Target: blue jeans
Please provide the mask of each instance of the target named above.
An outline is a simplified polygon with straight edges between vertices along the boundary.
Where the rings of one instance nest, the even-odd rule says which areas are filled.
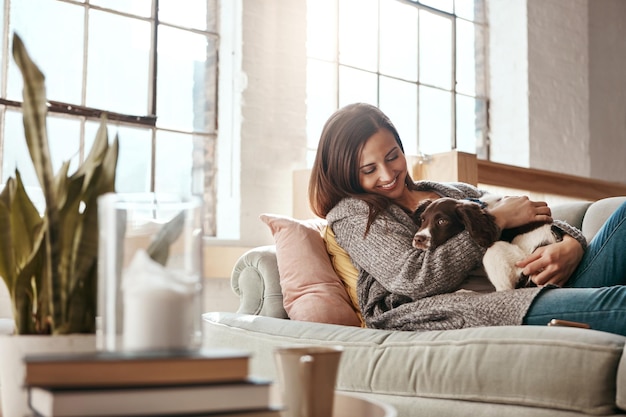
[[[559,319],[587,323],[592,329],[601,330],[626,336],[626,203],[623,203],[610,217],[590,243],[578,267],[564,288],[547,288],[536,297],[526,314],[523,324],[534,325],[545,325],[552,319]]]

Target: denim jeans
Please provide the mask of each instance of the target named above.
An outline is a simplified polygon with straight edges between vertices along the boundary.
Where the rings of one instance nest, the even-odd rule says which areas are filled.
[[[590,243],[578,267],[564,288],[546,288],[534,299],[522,323],[530,325],[545,325],[552,319],[560,319],[587,323],[594,329],[620,334],[626,336],[626,202],[613,213]]]

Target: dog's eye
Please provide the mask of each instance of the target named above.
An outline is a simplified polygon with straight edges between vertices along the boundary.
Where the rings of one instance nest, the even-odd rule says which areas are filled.
[[[446,224],[447,222],[448,221],[444,218],[441,218],[437,219],[437,225],[441,226]]]

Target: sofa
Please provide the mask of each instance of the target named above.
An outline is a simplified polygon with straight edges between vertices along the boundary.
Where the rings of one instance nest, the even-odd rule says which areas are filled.
[[[626,360],[623,356],[625,337],[590,329],[547,326],[515,326],[485,327],[456,330],[411,332],[370,329],[354,325],[308,321],[288,316],[285,300],[291,296],[285,292],[277,261],[277,244],[254,248],[242,255],[234,267],[230,284],[240,299],[238,312],[210,312],[203,315],[204,342],[206,347],[239,347],[252,352],[251,374],[276,379],[273,351],[276,347],[290,345],[340,345],[344,348],[336,387],[339,391],[358,394],[390,404],[396,408],[399,416],[493,416],[556,417],[590,415],[614,416],[626,414]],[[626,197],[612,197],[593,202],[570,202],[552,207],[553,216],[580,228],[588,239],[592,238],[604,221]],[[315,265],[300,264],[301,269],[314,269]],[[324,305],[318,301],[318,310],[325,310]]]

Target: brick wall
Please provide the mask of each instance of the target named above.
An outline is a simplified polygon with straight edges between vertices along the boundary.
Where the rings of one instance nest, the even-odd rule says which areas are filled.
[[[626,2],[619,0],[520,0],[504,2],[489,0],[490,35],[491,137],[493,161],[584,176],[611,181],[626,182],[626,168],[622,162],[626,149],[626,89],[623,71],[626,66],[626,45],[622,40],[626,35]]]
[[[243,53],[242,70],[247,78],[247,86],[242,95],[241,158],[241,180],[242,184],[241,205],[241,219],[242,245],[252,242],[271,242],[271,237],[266,226],[259,221],[258,214],[265,212],[291,214],[292,199],[291,176],[294,169],[305,168],[306,131],[306,2],[302,0],[243,0]]]

